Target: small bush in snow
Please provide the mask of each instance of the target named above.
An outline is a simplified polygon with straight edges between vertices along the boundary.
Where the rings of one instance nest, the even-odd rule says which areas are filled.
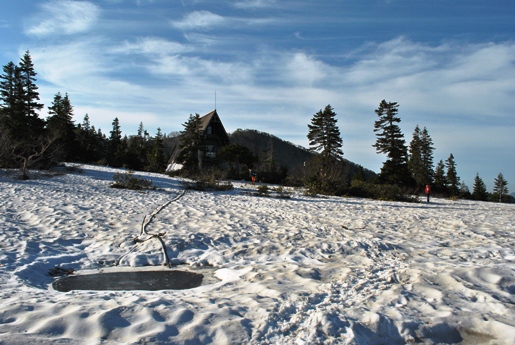
[[[268,186],[266,185],[259,185],[257,189],[259,195],[262,196],[268,196],[270,192],[270,190]]]
[[[133,171],[128,171],[124,173],[116,173],[113,177],[115,182],[110,186],[113,188],[118,188],[135,190],[148,189],[155,189],[155,185],[154,187],[151,180],[150,180],[135,176]]]
[[[281,186],[279,186],[274,189],[277,194],[277,198],[282,198],[287,199],[291,197],[290,193],[288,190]]]
[[[185,189],[202,190],[206,190],[225,191],[234,189],[234,186],[230,182],[226,181],[222,181],[224,177],[224,173],[218,170],[213,169],[211,170],[207,170],[197,175],[195,180],[191,182],[185,182]]]
[[[399,201],[417,201],[416,198],[411,197],[407,191],[400,187],[396,185],[382,184],[377,184],[356,180],[351,182],[350,195],[360,197],[371,198],[380,200]]]

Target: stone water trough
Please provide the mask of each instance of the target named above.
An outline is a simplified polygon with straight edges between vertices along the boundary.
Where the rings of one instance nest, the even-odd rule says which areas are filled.
[[[62,292],[68,292],[74,290],[118,291],[129,290],[146,290],[150,291],[165,290],[178,290],[195,288],[201,285],[204,277],[203,274],[188,271],[174,270],[146,270],[142,271],[126,271],[104,272],[100,273],[72,275],[60,278],[51,284],[55,290]]]

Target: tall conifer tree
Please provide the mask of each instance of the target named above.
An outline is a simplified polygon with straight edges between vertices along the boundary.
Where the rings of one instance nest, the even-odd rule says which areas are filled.
[[[454,157],[451,152],[449,157],[446,161],[446,166],[447,170],[446,177],[447,187],[449,192],[451,196],[458,196],[460,191],[460,179],[457,174],[456,165],[454,158]]]
[[[38,102],[40,99],[37,85],[34,83],[37,81],[36,77],[37,73],[35,72],[33,63],[28,49],[19,63],[19,74],[21,90],[22,94],[20,95],[23,100],[23,112],[24,118],[23,125],[26,126],[27,135],[33,137],[41,134],[44,126],[44,121],[39,118],[38,111],[42,109],[44,105]]]
[[[309,172],[304,182],[310,193],[315,193],[333,194],[339,185],[346,183],[341,173],[344,171],[343,162],[342,140],[337,123],[336,114],[331,106],[327,105],[324,110],[320,109],[313,117],[310,124],[308,124],[309,131],[307,136],[312,151],[319,154],[309,161],[306,168]]]
[[[148,132],[145,130],[142,122],[140,122],[137,133],[138,135],[130,136],[128,146],[126,160],[127,165],[132,169],[137,170],[142,170],[147,165],[148,159],[148,152],[149,150],[147,140],[148,142]]]
[[[482,179],[480,177],[478,173],[477,172],[474,181],[472,196],[473,199],[482,201],[486,201],[488,198],[488,194],[486,185]]]
[[[426,177],[425,170],[423,165],[422,156],[422,152],[421,132],[418,124],[415,128],[412,139],[410,143],[409,150],[409,155],[408,166],[412,176],[417,184],[418,187],[422,186],[426,184]]]
[[[102,154],[101,154],[103,146],[97,138],[97,135],[94,126],[92,126],[90,122],[89,115],[85,114],[82,124],[78,124],[76,131],[76,136],[78,144],[78,151],[81,153],[78,156],[78,160],[82,162],[89,163],[97,162],[101,158]]]
[[[422,187],[433,182],[433,149],[432,141],[428,133],[426,127],[421,131],[418,125],[417,125],[414,131],[412,140],[409,147],[409,157],[408,166],[412,176],[417,184],[418,187]]]
[[[107,159],[108,163],[112,166],[117,167],[121,166],[124,159],[124,150],[122,140],[122,133],[118,118],[116,117],[112,123],[113,128],[110,132],[110,136],[108,140],[108,155]]]
[[[61,146],[62,155],[58,159],[71,160],[75,160],[78,148],[76,140],[75,125],[73,119],[73,109],[67,93],[66,93],[64,97],[58,92],[54,97],[53,103],[48,109],[49,116],[47,119],[47,127],[51,132],[59,137],[57,140],[56,144]]]
[[[380,179],[383,183],[387,183],[401,185],[411,185],[413,180],[410,175],[408,167],[408,151],[405,142],[403,133],[398,125],[401,121],[398,115],[398,106],[397,102],[387,102],[383,99],[375,111],[379,118],[374,125],[374,132],[376,132],[376,143],[372,146],[376,148],[377,153],[382,153],[387,155],[387,159],[383,164],[380,175]]]
[[[497,178],[495,178],[494,183],[494,194],[498,195],[499,199],[499,202],[503,202],[509,192],[507,187],[508,183],[504,178],[502,173],[499,173]]]
[[[435,191],[442,192],[446,192],[447,190],[447,183],[445,171],[445,166],[443,160],[440,160],[436,166],[434,174],[434,183]]]
[[[2,120],[13,136],[18,143],[25,142],[26,145],[31,142],[37,141],[43,132],[45,122],[39,118],[38,112],[43,108],[43,104],[39,103],[39,97],[38,88],[36,84],[36,74],[29,50],[23,55],[18,66],[11,62],[3,66],[3,73],[0,77],[0,88],[1,112]]]
[[[19,121],[19,119],[23,114],[23,92],[21,87],[20,70],[13,62],[10,62],[3,66],[3,73],[0,77],[0,116],[5,125],[11,128],[14,126],[14,121]]]
[[[156,172],[160,172],[164,171],[166,163],[164,153],[164,146],[163,135],[159,127],[155,136],[152,141],[152,147],[151,151],[150,151],[147,156],[148,165],[145,170]]]
[[[308,124],[309,131],[307,136],[312,150],[320,153],[323,157],[341,160],[343,155],[342,146],[343,146],[339,128],[338,128],[337,123],[336,114],[331,106],[327,105],[322,112],[322,109],[314,115],[311,121],[311,124]]]
[[[428,132],[426,127],[424,127],[420,136],[421,142],[421,151],[422,163],[425,170],[425,184],[432,184],[433,180],[433,159],[434,161],[433,155],[434,149],[433,142]]]
[[[202,170],[202,158],[201,154],[204,149],[205,143],[205,137],[202,128],[201,118],[200,120],[200,114],[190,115],[188,121],[183,124],[184,128],[181,132],[180,143],[180,152],[177,158],[178,162],[184,165],[187,170],[193,171]]]

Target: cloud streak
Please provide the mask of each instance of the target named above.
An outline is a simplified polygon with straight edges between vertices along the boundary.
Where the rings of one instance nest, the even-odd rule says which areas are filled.
[[[227,19],[219,15],[204,10],[202,11],[197,11],[187,14],[182,20],[176,21],[171,21],[171,25],[176,28],[183,30],[206,30],[211,28],[225,25],[227,23]]]
[[[276,1],[272,0],[243,0],[241,1],[235,1],[233,5],[235,8],[244,9],[250,9],[267,8],[272,6],[276,4]]]
[[[27,26],[25,30],[25,34],[42,37],[52,35],[71,35],[88,31],[97,20],[100,13],[100,8],[94,4],[89,2],[83,1],[55,0],[40,5],[41,11],[36,18],[35,16],[31,21],[37,24]]]

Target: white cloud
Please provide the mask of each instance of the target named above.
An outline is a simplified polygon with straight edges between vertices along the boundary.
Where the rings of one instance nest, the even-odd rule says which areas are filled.
[[[86,109],[92,119],[100,119],[99,123],[91,121],[96,127],[100,127],[104,130],[109,127],[110,123],[114,117],[104,118],[97,113],[106,114],[125,113],[128,120],[139,114],[153,120],[146,109],[154,107],[145,104],[155,104],[157,100],[148,98],[152,97],[145,87],[113,76],[119,67],[112,63],[111,56],[105,54],[104,43],[98,39],[62,45],[49,46],[43,49],[34,49],[30,51],[38,74],[38,80],[43,80],[50,85],[40,88],[41,101],[46,105],[42,115],[46,117],[46,107],[50,104],[54,94],[58,92],[69,93],[71,101],[75,108],[75,114],[80,117],[81,122],[83,116],[82,109]]]
[[[221,27],[228,27],[233,30],[242,29],[255,26],[268,26],[275,25],[279,23],[284,24],[284,20],[280,20],[272,17],[261,18],[247,17],[225,17],[205,10],[200,11],[195,11],[186,15],[180,20],[169,21],[172,27],[188,32],[190,37],[196,37],[190,33],[192,32],[207,31],[214,28]],[[225,40],[226,42],[231,39],[230,37],[216,38],[211,37],[210,39],[216,41]]]
[[[155,75],[179,76],[183,78],[183,82],[188,84],[197,83],[198,85],[207,84],[218,84],[228,86],[235,84],[240,85],[246,82],[251,82],[251,71],[249,67],[243,64],[236,62],[224,62],[205,59],[198,57],[172,55],[161,57],[155,61],[154,65],[148,66],[149,71]]]
[[[414,43],[401,37],[396,39],[379,44],[367,44],[362,48],[358,50],[357,62],[346,74],[346,81],[353,84],[366,84],[387,81],[401,77],[408,76],[428,70],[433,69],[438,62],[432,60],[432,55],[435,55],[442,47],[432,48]]]
[[[33,17],[30,25],[26,28],[25,32],[30,35],[40,36],[57,35],[61,34],[68,35],[75,34],[87,31],[96,21],[100,13],[99,7],[92,3],[84,1],[54,0],[41,5],[41,12],[37,17]],[[36,21],[36,25],[31,23]]]
[[[141,64],[153,75],[160,78],[175,77],[183,78],[181,82],[186,83],[222,83],[230,85],[236,83],[241,83],[249,81],[251,71],[249,67],[242,63],[236,61],[226,62],[209,59],[200,56],[199,52],[195,52],[193,45],[186,45],[160,38],[154,37],[140,39],[133,43],[127,42],[110,50],[110,53],[117,54],[142,54],[147,60]]]
[[[162,38],[156,37],[144,37],[146,38],[141,38],[132,43],[126,41],[121,45],[110,50],[112,53],[116,53],[129,54],[133,53],[140,54],[159,55],[160,56],[164,55],[184,53],[192,50],[191,48],[179,43],[167,40]]]
[[[436,147],[435,160],[446,159],[451,152],[459,159],[458,163],[463,167],[463,177],[468,184],[479,167],[489,160],[498,169],[502,169],[503,162],[494,163],[494,156],[479,156],[478,152],[503,152],[514,144],[509,133],[515,129],[515,119],[511,114],[512,101],[515,96],[515,86],[512,82],[515,77],[515,44],[511,42],[479,44],[466,44],[454,42],[433,46],[416,43],[402,38],[376,45],[368,45],[360,51],[359,57],[353,56],[355,63],[349,67],[342,66],[334,69],[334,74],[329,78],[343,80],[336,87],[340,95],[335,102],[330,101],[338,114],[345,119],[340,124],[345,134],[345,127],[357,128],[354,135],[368,138],[368,146],[362,139],[349,136],[343,138],[347,145],[344,149],[348,158],[378,171],[384,158],[376,154],[371,146],[375,139],[371,134],[376,117],[373,112],[381,99],[400,102],[399,116],[402,120],[401,127],[408,143],[416,124],[427,127]],[[356,124],[369,124],[360,130]]]
[[[285,62],[284,77],[290,79],[294,84],[312,85],[328,78],[331,69],[332,68],[321,61],[315,59],[315,58],[304,53],[295,53],[290,55],[288,61]]]
[[[40,77],[57,86],[66,87],[70,89],[76,90],[84,87],[84,80],[88,79],[106,72],[108,68],[103,64],[100,52],[104,42],[92,39],[60,45],[49,45],[44,48],[32,49],[31,54]]]
[[[240,1],[235,1],[234,3],[234,7],[242,9],[248,9],[263,8],[267,8],[276,3],[276,1],[274,0],[242,0]]]
[[[171,21],[172,26],[182,30],[204,30],[209,29],[213,27],[224,25],[227,21],[227,19],[219,15],[204,10],[202,11],[198,11],[192,12],[185,16],[182,20],[178,21]]]
[[[515,76],[515,68],[512,61],[515,54],[515,45],[511,43],[476,45],[453,44],[449,43],[434,47],[418,44],[405,40],[395,40],[379,45],[356,62],[347,71],[343,70],[344,87],[351,87],[350,91],[368,97],[375,94],[378,102],[383,98],[397,101],[410,110],[425,114],[440,114],[445,121],[445,115],[451,114],[470,119],[480,116],[494,116],[505,113],[504,109],[515,92],[515,86],[510,82]]]
[[[146,112],[139,110],[128,111],[126,110],[122,111],[112,108],[101,107],[94,105],[82,105],[74,107],[75,122],[78,124],[83,122],[84,115],[88,114],[91,125],[94,125],[97,130],[100,128],[104,134],[109,135],[109,132],[112,128],[112,121],[117,117],[120,121],[122,135],[127,135],[129,136],[135,134],[135,130],[142,121],[144,122],[144,126],[152,136],[158,127],[163,125],[162,120],[155,114]],[[73,103],[73,94],[69,97]]]

